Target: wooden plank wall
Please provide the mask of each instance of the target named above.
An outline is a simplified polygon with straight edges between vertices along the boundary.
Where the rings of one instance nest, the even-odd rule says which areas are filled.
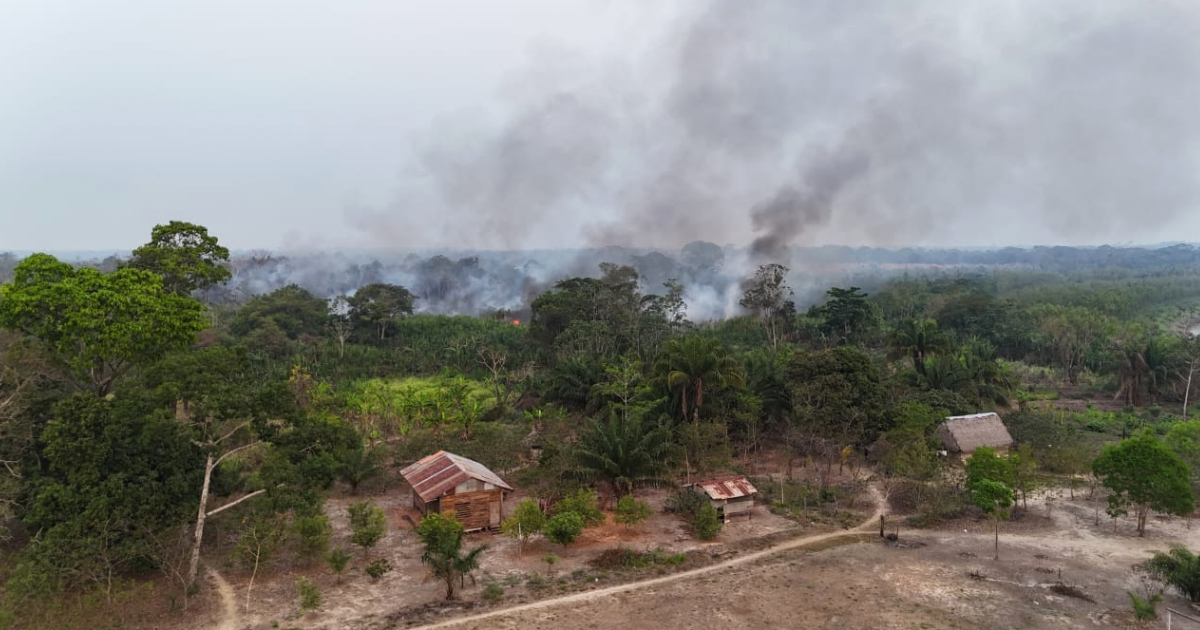
[[[491,503],[499,504],[501,500],[501,489],[484,491],[469,492],[443,496],[441,500],[441,511],[443,515],[455,517],[464,527],[467,531],[497,527],[500,523],[491,523]]]

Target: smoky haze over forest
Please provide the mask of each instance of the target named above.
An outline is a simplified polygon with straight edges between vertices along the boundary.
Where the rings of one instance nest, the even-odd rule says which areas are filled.
[[[49,0],[14,9],[0,32],[0,77],[18,96],[0,107],[0,216],[6,220],[2,248],[98,249],[134,245],[147,226],[177,217],[203,223],[232,247],[324,250],[466,248],[501,250],[615,246],[675,248],[696,240],[751,247],[747,264],[780,259],[792,245],[946,246],[1187,240],[1200,230],[1200,7],[1186,0],[965,3],[948,0],[629,2],[515,0],[510,6],[365,2],[310,5],[271,0],[240,5],[234,21],[220,7],[116,2],[58,12]],[[222,55],[210,54],[212,41],[222,41]]]

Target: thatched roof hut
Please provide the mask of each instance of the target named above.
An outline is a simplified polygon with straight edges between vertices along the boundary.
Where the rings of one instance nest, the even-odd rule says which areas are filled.
[[[1003,452],[1013,445],[1013,440],[999,416],[993,412],[948,417],[935,433],[947,452],[969,454],[981,447],[989,447]]]

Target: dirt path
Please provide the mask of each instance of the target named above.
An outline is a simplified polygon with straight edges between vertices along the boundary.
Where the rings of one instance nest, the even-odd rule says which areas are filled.
[[[222,603],[222,613],[220,623],[216,626],[216,630],[237,630],[238,623],[237,600],[236,595],[231,585],[215,569],[206,568],[207,575],[215,584]]]
[[[872,486],[871,492],[876,508],[872,516],[856,527],[851,529],[793,539],[763,550],[714,564],[682,572],[645,580],[543,600],[424,626],[418,626],[418,630],[427,630],[452,627],[497,617],[560,606],[581,603],[635,590],[657,586],[723,570],[755,561],[785,551],[837,538],[862,534],[864,530],[874,528],[884,513],[885,503],[878,489]]]

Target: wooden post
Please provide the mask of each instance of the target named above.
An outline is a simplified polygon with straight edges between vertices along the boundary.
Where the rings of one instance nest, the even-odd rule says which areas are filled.
[[[884,539],[885,535],[885,518],[882,514],[880,517],[880,531],[879,536]]]

